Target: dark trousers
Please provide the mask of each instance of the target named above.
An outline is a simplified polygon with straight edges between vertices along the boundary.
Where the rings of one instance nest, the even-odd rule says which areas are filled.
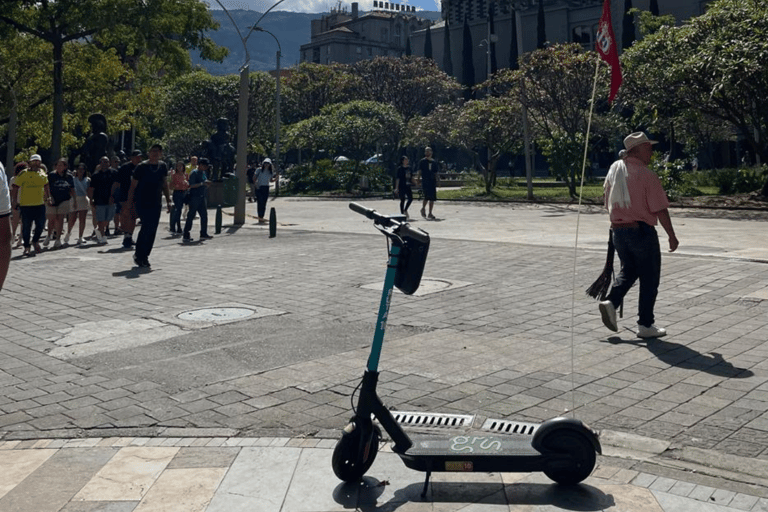
[[[193,197],[190,199],[189,208],[184,229],[184,237],[189,236],[195,216],[199,213],[200,219],[200,236],[207,235],[207,203],[204,195],[197,197]]]
[[[34,234],[32,238],[32,243],[38,243],[44,228],[46,217],[46,210],[45,205],[38,205],[34,206],[20,206],[20,212],[22,223],[22,237],[24,248],[30,248],[30,239],[32,232],[32,224],[35,223]]]
[[[402,215],[408,210],[413,200],[412,188],[408,187],[400,187],[398,192],[400,199],[400,211]]]
[[[607,298],[616,308],[620,305],[623,299],[638,278],[640,282],[639,288],[638,324],[648,327],[654,324],[654,308],[660,282],[661,258],[659,239],[655,229],[649,225],[640,222],[640,228],[630,228],[612,229],[612,237],[615,248],[621,262],[621,269]]]
[[[161,207],[156,208],[147,208],[137,209],[138,216],[141,220],[141,227],[136,241],[135,250],[135,256],[140,261],[148,259],[153,247],[158,227],[161,214]]]
[[[261,186],[257,187],[256,191],[257,209],[257,214],[259,218],[264,218],[266,210],[267,203],[269,196],[269,185],[265,186]]]
[[[172,196],[173,204],[173,208],[171,212],[170,227],[171,231],[181,232],[181,219],[184,203],[184,198],[186,194],[186,191],[180,190],[175,190]]]

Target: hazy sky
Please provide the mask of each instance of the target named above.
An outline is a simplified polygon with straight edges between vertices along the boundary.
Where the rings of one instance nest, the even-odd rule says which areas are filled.
[[[328,12],[331,8],[336,6],[337,2],[330,0],[285,0],[274,9],[285,11],[312,13]],[[276,3],[276,0],[218,0],[223,4],[226,9],[243,9],[263,12]],[[417,10],[440,11],[440,0],[406,0],[398,3],[416,6]],[[360,10],[365,11],[371,10],[373,5],[373,0],[358,0]],[[215,0],[206,0],[210,5],[212,9],[219,9],[219,3]],[[341,3],[342,7],[350,9],[351,3],[349,0]]]

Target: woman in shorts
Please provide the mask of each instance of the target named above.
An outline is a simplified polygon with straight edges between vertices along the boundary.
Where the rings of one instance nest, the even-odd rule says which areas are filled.
[[[80,163],[77,168],[74,180],[75,197],[70,200],[70,212],[68,220],[68,231],[64,239],[64,243],[68,243],[76,221],[79,221],[79,235],[76,243],[79,245],[84,243],[84,234],[87,218],[87,214],[90,208],[90,201],[87,194],[87,191],[90,185],[90,179],[87,175],[85,163]]]

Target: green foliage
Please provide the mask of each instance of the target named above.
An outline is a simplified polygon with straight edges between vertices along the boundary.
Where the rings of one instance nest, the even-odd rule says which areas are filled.
[[[567,182],[567,178],[572,178],[576,181],[582,168],[584,156],[584,135],[580,133],[575,134],[574,138],[558,133],[554,133],[553,137],[540,139],[538,143],[542,153],[547,159],[550,166],[550,174]],[[590,164],[588,160],[586,164],[588,168]]]
[[[391,186],[391,178],[379,166],[357,165],[352,162],[339,162],[334,164],[330,159],[317,161],[314,165],[307,165],[295,166],[285,172],[289,180],[286,192],[296,194],[311,194],[316,193],[339,192],[351,193],[360,189],[362,182],[366,183],[369,190],[389,190]]]
[[[754,192],[760,190],[768,177],[768,166],[763,165],[761,169],[721,169],[714,171],[710,174],[710,179],[718,188],[719,193],[724,195],[731,194],[741,194]]]
[[[322,108],[328,105],[350,101],[360,86],[360,80],[350,71],[349,66],[337,64],[325,65],[303,62],[289,75],[284,79],[282,94],[283,98],[284,116],[287,123],[293,123],[319,115]]]
[[[686,196],[695,196],[702,195],[702,192],[696,188],[691,179],[692,174],[685,169],[687,162],[683,160],[677,160],[673,162],[665,161],[655,153],[654,153],[649,167],[658,175],[662,185],[670,200],[676,200],[681,197]]]

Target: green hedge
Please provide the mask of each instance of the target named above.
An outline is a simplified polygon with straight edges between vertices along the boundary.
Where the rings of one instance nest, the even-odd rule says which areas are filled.
[[[294,167],[287,171],[286,175],[289,180],[287,192],[298,194],[308,193],[341,192],[351,193],[361,188],[361,178],[367,178],[368,186],[367,190],[391,191],[392,179],[381,167],[351,162],[338,162],[334,164],[331,160],[319,160],[314,165],[308,164]]]

